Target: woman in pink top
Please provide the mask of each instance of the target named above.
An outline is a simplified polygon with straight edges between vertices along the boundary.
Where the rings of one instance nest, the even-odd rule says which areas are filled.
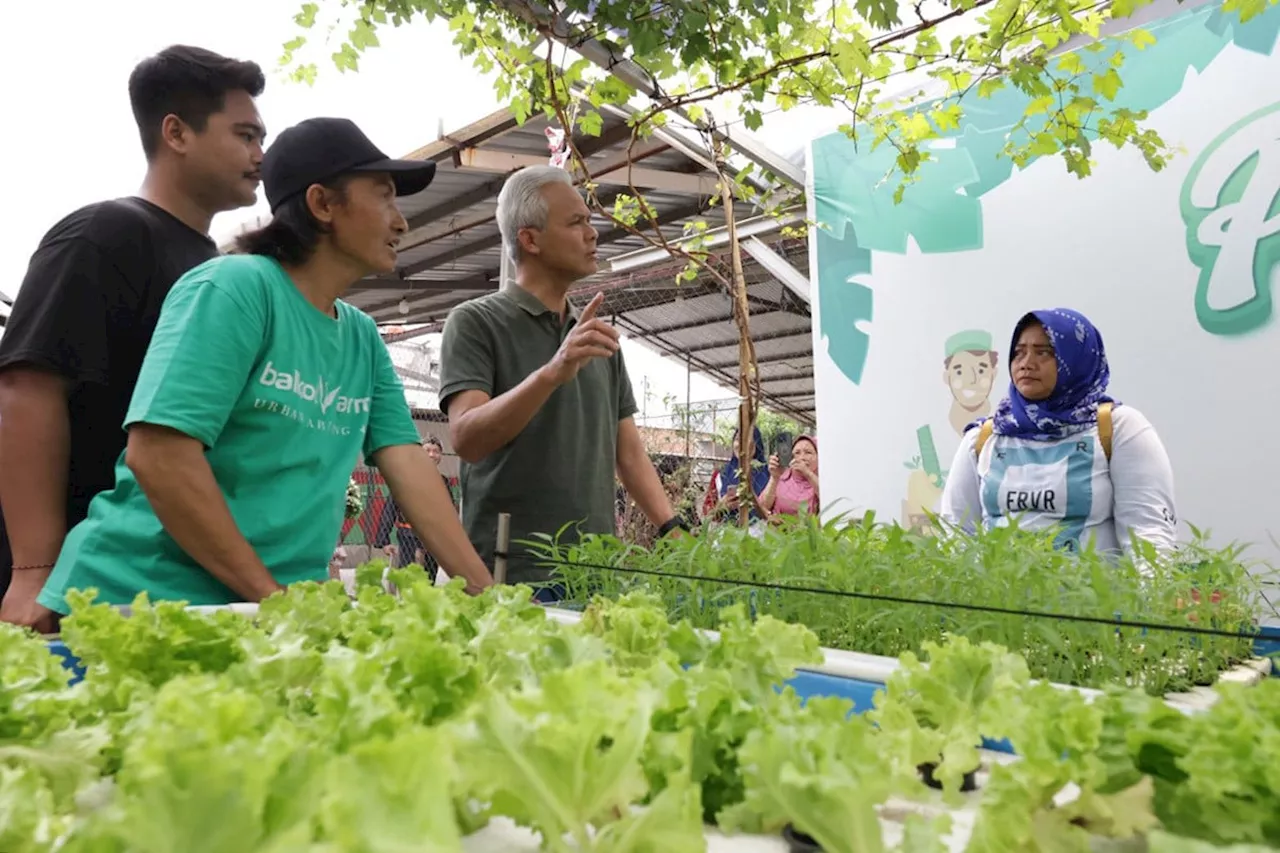
[[[798,515],[802,508],[809,514],[817,514],[820,509],[818,482],[818,454],[815,437],[803,434],[793,441],[791,466],[784,471],[777,456],[771,456],[768,462],[769,481],[760,498],[760,505],[770,512],[774,520],[783,515]]]

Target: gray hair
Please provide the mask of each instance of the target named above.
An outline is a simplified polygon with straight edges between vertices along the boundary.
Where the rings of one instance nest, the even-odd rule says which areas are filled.
[[[563,168],[548,165],[526,167],[516,172],[505,181],[498,198],[496,217],[505,250],[514,262],[520,261],[519,231],[523,228],[545,228],[547,223],[548,206],[541,189],[556,182],[573,186],[572,176]]]

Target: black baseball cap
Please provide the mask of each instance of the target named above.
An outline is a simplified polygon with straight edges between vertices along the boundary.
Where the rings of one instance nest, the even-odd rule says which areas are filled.
[[[351,120],[339,118],[312,118],[284,130],[265,153],[260,169],[265,193],[272,212],[289,199],[305,191],[309,186],[346,174],[364,172],[388,172],[394,181],[397,195],[412,195],[425,189],[435,176],[436,164],[432,161],[393,160],[379,150]]]

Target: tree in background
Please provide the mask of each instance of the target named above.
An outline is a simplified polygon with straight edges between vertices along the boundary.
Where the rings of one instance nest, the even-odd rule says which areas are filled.
[[[722,416],[724,412],[730,411],[724,401],[705,401],[686,404],[678,402],[674,394],[666,394],[662,401],[670,414],[673,429],[686,435],[689,448],[696,447],[696,437],[709,436],[717,447],[730,448],[733,444],[733,435],[738,426],[735,418]],[[793,438],[804,432],[804,428],[794,419],[761,407],[757,412],[756,425],[759,429],[769,452],[773,452],[779,438],[785,436]]]
[[[805,431],[795,420],[763,408],[759,413],[757,424],[767,449],[767,454],[775,451],[779,439],[786,437],[793,439]]]
[[[1147,114],[1110,106],[1122,85],[1123,53],[1108,56],[1100,68],[1060,49],[1075,37],[1096,38],[1108,20],[1127,18],[1154,0],[926,0],[900,3],[896,0],[463,0],[325,0],[305,3],[294,20],[305,30],[313,30],[323,11],[333,13],[329,33],[345,31],[330,58],[340,71],[357,71],[362,53],[378,46],[377,29],[421,20],[447,20],[461,54],[494,79],[496,91],[520,119],[541,111],[588,136],[600,133],[602,104],[622,106],[643,95],[649,103],[632,121],[637,139],[675,119],[714,133],[713,108],[758,129],[767,113],[806,104],[841,107],[851,119],[841,130],[875,147],[886,143],[898,150],[895,175],[902,189],[931,157],[924,144],[963,122],[967,102],[1013,87],[1033,97],[1022,120],[1010,133],[1003,153],[1018,163],[1049,154],[1061,155],[1072,174],[1090,174],[1092,145],[1098,141],[1138,148],[1153,169],[1161,169],[1172,151],[1144,124]],[[305,33],[286,44],[282,61],[300,81],[314,80],[316,64],[296,61],[308,42]],[[893,81],[917,70],[932,82],[933,92],[921,88],[896,101],[885,100]],[[1277,0],[1225,0],[1223,10],[1248,21]],[[1137,27],[1119,36],[1138,51],[1155,42],[1150,32]],[[921,97],[937,97],[920,109]],[[1103,52],[1094,44],[1084,54]]]
[[[776,215],[799,204],[801,191],[750,165],[738,169],[725,145],[725,130],[740,120],[749,130],[761,126],[766,113],[811,104],[840,108],[850,118],[841,130],[873,149],[888,144],[897,152],[885,182],[896,181],[895,202],[931,160],[929,143],[960,127],[971,104],[1012,88],[1026,97],[1025,113],[1008,133],[1002,153],[1020,167],[1039,157],[1060,156],[1069,171],[1083,178],[1091,173],[1094,144],[1136,148],[1152,170],[1162,169],[1173,152],[1146,122],[1147,114],[1117,105],[1126,49],[1141,50],[1155,41],[1151,33],[1137,26],[1121,35],[1122,48],[1108,51],[1095,40],[1109,20],[1126,18],[1153,0],[918,0],[551,0],[323,0],[323,14],[338,42],[330,58],[341,71],[357,71],[362,53],[378,45],[377,29],[422,19],[449,23],[461,54],[494,79],[497,93],[521,120],[539,111],[553,118],[564,132],[570,167],[578,172],[598,213],[686,262],[681,279],[707,274],[731,295],[739,337],[739,458],[750,459],[760,391],[734,209],[742,203]],[[607,204],[598,196],[575,140],[601,133],[603,106],[636,104],[628,153],[659,127],[680,123],[702,134],[720,181],[720,197],[729,237],[728,264],[715,261],[696,238],[707,229],[703,220],[689,226],[691,241],[678,244],[663,237],[655,210],[633,186]],[[300,81],[314,80],[317,66],[299,59],[308,39],[304,33],[285,45],[284,63]],[[1278,0],[1224,0],[1223,9],[1247,21]],[[321,3],[307,2],[295,18],[301,29],[311,32],[322,18]],[[741,520],[745,524],[753,497],[744,485]],[[893,99],[902,86],[920,83],[902,99]],[[1083,50],[1064,52],[1078,40]]]

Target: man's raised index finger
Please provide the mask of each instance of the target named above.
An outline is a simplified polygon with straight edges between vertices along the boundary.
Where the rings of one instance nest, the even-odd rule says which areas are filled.
[[[579,318],[580,324],[595,318],[597,312],[604,300],[604,295],[602,291],[596,294],[587,306],[582,312]]]

